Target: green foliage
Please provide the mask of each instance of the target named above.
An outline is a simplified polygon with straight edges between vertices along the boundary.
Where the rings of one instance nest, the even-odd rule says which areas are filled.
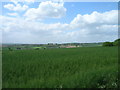
[[[117,78],[118,72],[117,68],[118,63],[117,58],[118,56],[117,47],[81,47],[83,48],[78,48],[62,49],[64,48],[58,49],[49,49],[43,50],[45,49],[37,50],[20,50],[12,51],[12,52],[8,50],[2,52],[3,54],[3,59],[2,64],[3,64],[2,68],[3,72],[2,71],[3,84],[2,82],[3,88],[116,88],[117,86]]]
[[[120,39],[117,39],[113,42],[105,42],[104,41],[103,46],[120,46]]]
[[[113,42],[114,46],[120,46],[120,39],[118,39]]]
[[[104,41],[103,46],[113,46],[113,42],[105,42]]]

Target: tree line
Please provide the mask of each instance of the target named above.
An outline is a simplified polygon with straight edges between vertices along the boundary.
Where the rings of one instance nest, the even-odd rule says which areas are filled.
[[[117,39],[113,42],[105,42],[104,41],[103,46],[120,46],[120,39]]]

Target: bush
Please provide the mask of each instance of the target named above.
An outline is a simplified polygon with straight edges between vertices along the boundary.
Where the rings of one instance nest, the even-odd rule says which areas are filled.
[[[119,45],[120,47],[120,39],[118,39],[114,41],[113,44],[114,46],[118,46]]]
[[[114,42],[105,42],[104,41],[103,46],[114,46],[113,43]]]

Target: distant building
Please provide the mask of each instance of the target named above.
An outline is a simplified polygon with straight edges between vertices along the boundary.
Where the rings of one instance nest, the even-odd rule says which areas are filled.
[[[61,45],[60,48],[75,48],[79,46],[73,45],[66,45],[68,46],[64,45]]]

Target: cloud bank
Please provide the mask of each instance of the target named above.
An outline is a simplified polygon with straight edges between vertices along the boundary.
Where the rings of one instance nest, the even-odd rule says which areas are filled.
[[[53,23],[47,24],[40,21],[38,20],[45,20],[48,18],[61,18],[65,16],[66,12],[67,9],[64,7],[64,3],[54,3],[50,1],[48,1],[40,3],[38,8],[28,8],[24,15],[21,18],[17,17],[0,16],[0,20],[2,20],[3,41],[3,43],[51,43],[49,42],[56,43],[75,42],[101,42],[105,40],[109,41],[114,40],[117,38],[118,30],[118,10],[113,10],[102,13],[100,13],[96,11],[94,11],[90,14],[80,15],[82,14],[77,14],[75,18],[69,23]],[[4,6],[4,7],[14,11],[18,11],[20,9],[15,9],[16,7],[8,5],[6,6]],[[13,15],[16,15],[14,12]],[[20,7],[23,8],[23,7],[24,6]]]

